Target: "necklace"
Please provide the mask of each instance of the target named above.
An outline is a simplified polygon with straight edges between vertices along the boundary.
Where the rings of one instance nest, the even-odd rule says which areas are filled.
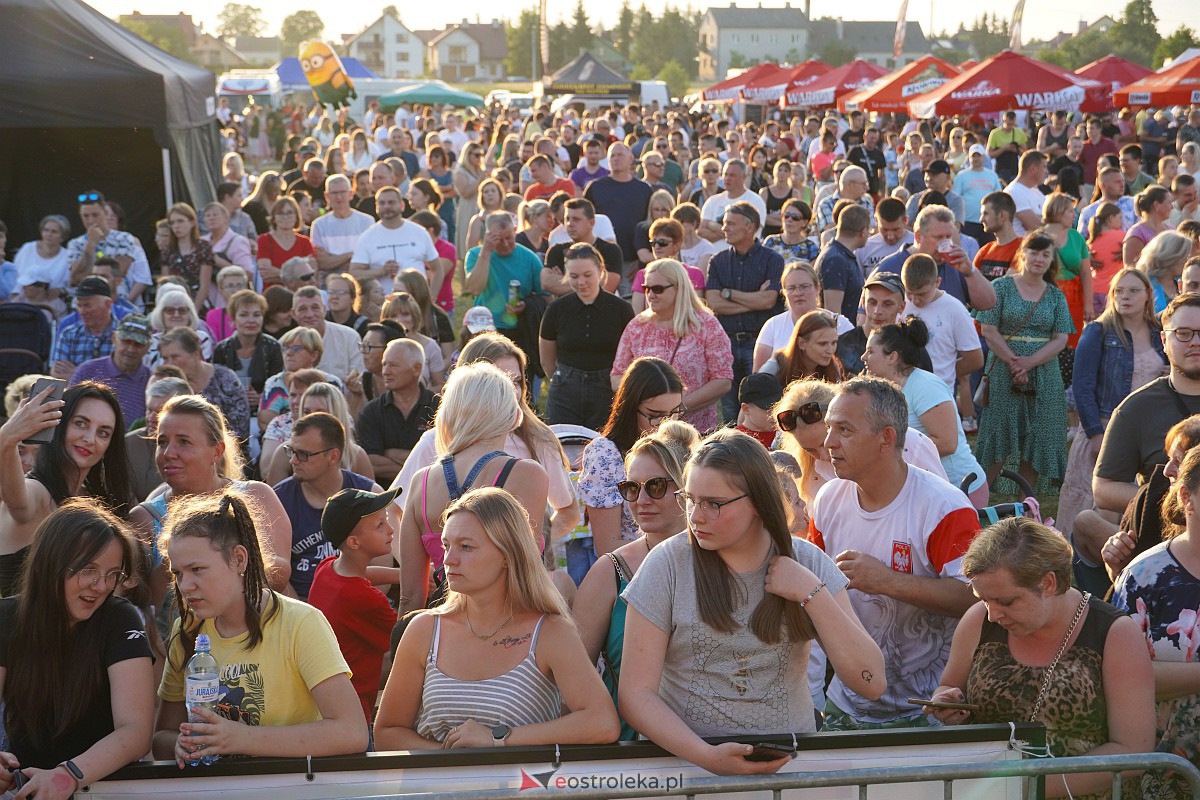
[[[1082,597],[1064,637],[1061,642],[1051,662],[1046,669],[1043,680],[1030,717],[1030,722],[1038,721],[1043,703],[1050,685],[1052,677],[1066,649],[1067,645],[1083,614],[1088,605],[1091,596],[1090,592],[1083,592]]]
[[[464,616],[471,634],[481,641],[484,641],[492,638],[509,624],[513,618],[513,614],[511,611],[506,619],[493,631],[482,635],[475,630],[469,618],[469,613],[464,608]]]

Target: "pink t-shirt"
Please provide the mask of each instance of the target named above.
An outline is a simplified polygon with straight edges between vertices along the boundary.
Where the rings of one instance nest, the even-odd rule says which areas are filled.
[[[449,314],[454,312],[453,273],[446,275],[441,288],[435,301],[437,305]],[[454,245],[444,240],[438,239],[434,242],[438,257],[448,259],[452,267],[456,262],[456,249]]]
[[[685,264],[684,267],[695,290],[703,296],[706,286],[706,281],[704,273],[698,267],[690,266]],[[641,268],[635,273],[632,284],[632,293],[644,293],[643,284],[644,286],[645,269]]]
[[[1102,231],[1089,245],[1091,257],[1100,264],[1094,268],[1093,289],[1094,294],[1107,295],[1112,278],[1123,268],[1123,243],[1126,233],[1120,229],[1107,229]]]

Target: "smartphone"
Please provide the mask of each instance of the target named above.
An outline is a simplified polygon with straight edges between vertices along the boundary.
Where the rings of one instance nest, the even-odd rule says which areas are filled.
[[[937,709],[979,711],[979,706],[975,704],[945,701],[937,701],[930,699],[912,698],[908,698],[907,702],[912,705],[917,706],[926,706]]]
[[[794,746],[764,742],[755,744],[751,753],[745,757],[746,760],[754,762],[763,762],[779,760],[784,757],[793,755],[796,751]]]
[[[66,387],[66,381],[50,377],[43,377],[36,381],[30,393],[31,398],[36,397],[47,389],[52,387],[54,391],[42,402],[47,402],[57,400],[61,401]],[[45,429],[30,437],[23,440],[24,444],[50,444],[56,425]]]
[[[11,769],[12,782],[8,791],[14,793],[14,794],[22,788],[28,780],[24,774],[20,769]]]

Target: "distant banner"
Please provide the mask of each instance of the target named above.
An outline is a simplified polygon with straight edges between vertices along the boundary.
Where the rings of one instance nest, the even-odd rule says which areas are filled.
[[[904,49],[907,27],[906,19],[908,0],[902,0],[898,17],[893,44],[893,57],[898,63],[902,57]]]
[[[547,17],[547,10],[548,0],[540,0],[539,7],[539,29],[540,51],[543,75],[549,71],[550,54],[549,31]]]
[[[1020,53],[1022,44],[1022,35],[1021,31],[1025,0],[1018,0],[1017,4],[1014,10],[1011,25],[1011,37],[1009,47],[1013,52]]]

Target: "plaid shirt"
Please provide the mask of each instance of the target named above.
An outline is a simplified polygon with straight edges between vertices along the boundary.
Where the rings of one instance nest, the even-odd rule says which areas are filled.
[[[835,206],[842,199],[836,193],[821,200],[816,213],[816,227],[817,231],[823,231],[834,226],[833,211]],[[865,194],[857,200],[857,204],[866,209],[873,217],[874,213],[874,204],[870,194]]]
[[[78,366],[87,361],[111,355],[114,351],[113,336],[118,321],[113,315],[108,325],[100,334],[94,334],[82,323],[64,328],[59,334],[54,344],[50,360],[51,364],[57,361],[66,361]]]

